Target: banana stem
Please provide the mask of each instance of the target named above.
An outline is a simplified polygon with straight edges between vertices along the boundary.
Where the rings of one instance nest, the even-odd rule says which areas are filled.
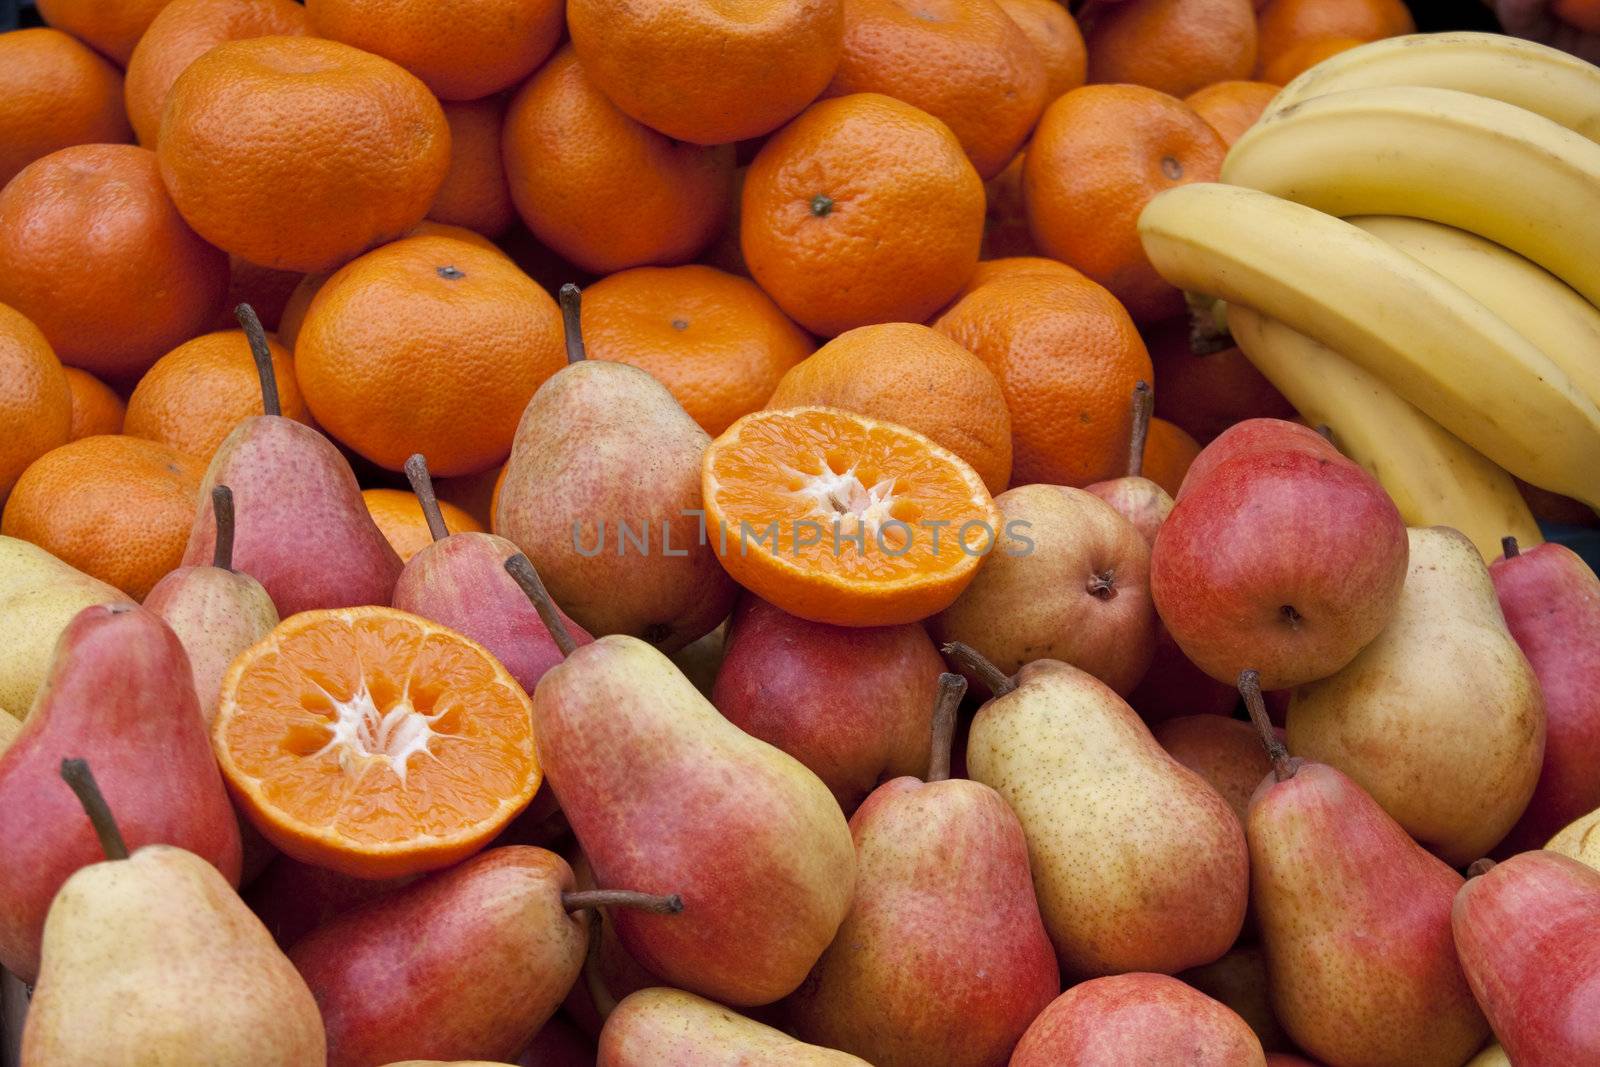
[[[450,535],[444,520],[425,458],[420,452],[409,457],[404,466],[405,474],[419,501],[433,541],[438,542]]]

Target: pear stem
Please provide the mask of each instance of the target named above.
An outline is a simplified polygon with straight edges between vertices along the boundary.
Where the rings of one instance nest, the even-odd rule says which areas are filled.
[[[260,381],[264,414],[270,416],[281,416],[281,404],[270,349],[264,329],[253,307],[247,303],[241,303],[235,307],[235,314],[245,334]]]
[[[963,642],[950,642],[941,646],[941,650],[948,656],[978,675],[990,691],[992,696],[997,697],[1010,693],[1018,687],[1014,678],[1007,675],[975,649]]]
[[[427,465],[425,458],[420,452],[409,457],[404,466],[406,476],[419,501],[432,538],[436,542],[446,539],[450,533],[445,523]]]
[[[235,533],[235,514],[233,494],[227,485],[219,484],[213,487],[211,494],[215,527],[214,552],[212,566],[219,569],[231,571]]]
[[[85,811],[99,839],[102,849],[108,860],[121,860],[129,858],[129,851],[119,828],[86,760],[79,758],[62,759],[60,767],[60,775],[74,792]]]
[[[581,290],[576,284],[566,283],[561,286],[558,296],[562,314],[567,360],[569,365],[584,361],[587,357],[581,329]]]
[[[1496,862],[1488,858],[1480,858],[1472,863],[1467,869],[1466,876],[1469,879],[1481,876],[1496,866]]]
[[[1240,672],[1237,686],[1244,699],[1250,718],[1272,763],[1276,780],[1282,782],[1294,776],[1296,769],[1292,764],[1286,746],[1278,739],[1266,709],[1260,685],[1258,670],[1247,668]]]
[[[663,915],[680,913],[685,905],[680,894],[661,895],[625,890],[598,889],[583,891],[564,892],[561,896],[563,906],[568,912],[586,909],[596,909],[604,907],[625,907]]]
[[[1141,476],[1144,456],[1153,409],[1153,393],[1150,384],[1142,379],[1137,381],[1133,391],[1132,408],[1133,413],[1128,466],[1128,476],[1133,477]]]
[[[518,553],[505,560],[504,568],[510,574],[533,604],[541,620],[564,657],[570,656],[577,646],[534,566],[525,554]]]
[[[1334,439],[1334,435],[1330,425],[1323,423],[1319,423],[1314,428],[1315,432],[1331,445],[1337,448],[1337,443]]]
[[[929,768],[925,780],[930,783],[947,780],[950,776],[953,740],[958,708],[967,688],[966,679],[958,674],[946,672],[941,674],[938,681],[938,690],[932,721],[932,737]]]
[[[583,967],[584,981],[597,1014],[603,1023],[617,1007],[618,1002],[609,989],[601,972],[600,950],[603,936],[603,914],[597,913],[590,919],[589,936]]]
[[[1514,558],[1520,555],[1520,548],[1517,539],[1513,536],[1504,536],[1501,541],[1504,558],[1509,559]]]

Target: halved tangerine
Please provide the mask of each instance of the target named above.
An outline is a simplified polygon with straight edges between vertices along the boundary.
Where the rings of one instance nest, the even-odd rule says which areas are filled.
[[[757,411],[738,420],[708,448],[703,461],[702,482],[708,535],[727,571],[742,585],[790,613],[818,622],[850,626],[887,625],[920,620],[947,607],[972,579],[982,559],[1002,535],[999,514],[981,478],[965,461],[925,436],[900,425],[824,406]]]
[[[224,679],[212,740],[223,775],[249,818],[273,844],[294,858],[358,877],[387,878],[447,866],[479,850],[530,802],[540,782],[529,697],[490,652],[462,634],[387,606],[302,612],[290,617],[233,663]]]

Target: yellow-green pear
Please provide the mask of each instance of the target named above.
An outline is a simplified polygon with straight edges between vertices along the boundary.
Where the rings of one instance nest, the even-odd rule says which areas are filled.
[[[1466,535],[1447,527],[1409,529],[1409,569],[1395,613],[1383,631],[1338,673],[1295,690],[1287,717],[1287,746],[1293,754],[1333,765],[1360,784],[1408,834],[1458,868],[1485,855],[1516,823],[1534,790],[1541,769],[1545,732],[1543,698],[1532,668],[1508,630],[1484,559]]]
[[[70,621],[86,606],[130,600],[123,592],[80,571],[30,542],[0,535],[0,646],[0,705],[19,718],[25,718],[47,674],[57,639]]]
[[[1546,845],[1546,849],[1560,853],[1600,871],[1600,831],[1600,810],[1596,810],[1573,821],[1552,837]]]
[[[781,1031],[749,1019],[720,1004],[677,989],[659,987],[640,990],[622,1000],[608,1018],[600,1035],[597,1067],[664,1067],[669,1064],[699,1067],[872,1067],[868,1062],[847,1053],[801,1042]]]

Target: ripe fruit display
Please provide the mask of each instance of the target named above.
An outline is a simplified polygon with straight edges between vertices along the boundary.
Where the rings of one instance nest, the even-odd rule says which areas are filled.
[[[33,0],[0,8],[0,965],[0,1066],[77,1067],[1600,1067],[1600,66],[1600,0],[261,0]]]

